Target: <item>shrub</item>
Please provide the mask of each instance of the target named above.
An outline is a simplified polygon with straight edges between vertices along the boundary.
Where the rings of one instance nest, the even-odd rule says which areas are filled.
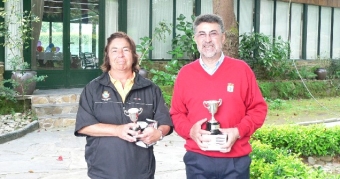
[[[340,155],[340,126],[330,127],[326,127],[321,124],[303,126],[295,124],[289,125],[280,125],[276,126],[270,125],[266,125],[261,128],[254,133],[253,138],[262,142],[263,143],[270,143],[273,147],[299,154],[302,156],[313,156]]]
[[[298,156],[298,155],[289,152],[288,150],[278,149],[269,145],[264,144],[256,140],[252,140],[251,143],[254,151],[250,155],[252,162],[250,168],[250,178],[271,178],[280,179],[295,178],[293,179],[299,178],[303,179],[330,178],[327,173],[326,173],[321,170],[316,170],[304,164]]]
[[[296,73],[292,67],[292,61],[288,60],[289,54],[290,52],[289,43],[282,40],[281,37],[274,39],[261,33],[245,33],[239,37],[241,37],[239,48],[239,58],[247,62],[254,71],[258,79],[278,79],[276,80],[288,79],[291,73]]]

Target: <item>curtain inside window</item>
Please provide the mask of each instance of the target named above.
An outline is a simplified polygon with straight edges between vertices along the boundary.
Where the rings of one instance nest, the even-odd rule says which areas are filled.
[[[260,20],[260,32],[266,34],[264,35],[273,36],[273,8],[274,6],[273,1],[269,0],[262,0],[261,3]]]
[[[187,21],[191,22],[191,16],[193,15],[194,9],[193,10],[194,6],[194,0],[177,0],[176,3],[176,18],[178,18],[180,14],[182,14],[186,17],[185,21]],[[209,1],[211,0],[207,0]]]
[[[127,20],[128,18],[127,25],[127,34],[135,41],[136,45],[141,43],[140,37],[141,38],[146,36],[149,37],[149,15],[150,17],[149,11],[150,7],[149,0],[139,0],[137,1],[126,1],[128,2],[127,13]],[[147,55],[149,54],[144,54]]]
[[[156,0],[158,1],[153,1],[152,8],[152,14],[153,12],[152,19],[152,25],[153,29],[158,26],[159,22],[163,21],[167,23],[172,23],[173,19],[173,1],[171,0]],[[152,52],[152,59],[171,59],[171,55],[166,53],[171,50],[171,43],[172,35],[166,34],[165,39],[158,41],[160,40],[155,40],[153,43],[154,49]]]
[[[291,50],[290,57],[292,59],[300,59],[302,54],[301,52],[302,44],[302,20],[301,21],[302,17],[303,8],[302,4],[300,4],[292,3],[291,22],[291,29],[290,46]]]
[[[338,18],[340,17],[340,8],[335,8],[334,11],[334,18],[333,35],[333,59],[340,58],[340,32],[340,22]]]
[[[202,1],[201,2],[201,14],[204,14],[213,13],[213,1],[211,0],[204,0]]]
[[[331,8],[329,7],[322,7],[321,10],[321,20],[320,39],[320,58],[330,58],[330,42],[331,24]]]
[[[181,15],[179,14],[183,14],[186,17],[184,21],[187,22],[192,22],[191,17],[193,15],[194,1],[195,0],[177,0],[176,3],[176,19]],[[176,35],[181,34],[185,34],[181,31],[176,30]],[[190,58],[185,53],[182,59],[186,59]],[[176,20],[177,25],[179,22]]]
[[[240,18],[239,27],[239,34],[241,35],[245,33],[253,32],[253,15],[254,1],[252,0],[243,0],[241,1],[240,2],[240,15],[239,20]]]
[[[106,0],[105,3],[105,37],[107,38],[113,33],[117,31],[118,31],[118,0]]]
[[[288,40],[289,24],[289,3],[283,2],[277,2],[276,15],[276,25],[275,29],[276,33],[276,37],[277,37],[281,36],[283,40],[287,42],[289,39]]]
[[[306,55],[307,59],[316,59],[317,57],[317,51],[318,25],[319,15],[318,10],[318,6],[310,5],[308,5],[308,9],[307,32],[308,30],[307,37],[307,41],[306,45],[307,53]]]

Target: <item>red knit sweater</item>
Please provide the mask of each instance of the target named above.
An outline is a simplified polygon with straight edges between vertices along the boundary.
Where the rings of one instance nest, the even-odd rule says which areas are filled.
[[[174,124],[175,130],[178,134],[186,140],[185,146],[186,150],[195,152],[214,157],[234,157],[245,156],[251,152],[251,147],[249,143],[250,136],[263,124],[267,113],[267,106],[257,84],[254,73],[244,61],[233,59],[229,57],[225,57],[224,61],[213,75],[209,75],[201,66],[197,60],[183,67],[178,74],[175,83],[170,112]],[[202,151],[198,146],[195,141],[191,139],[189,133],[191,128],[197,121],[205,118],[210,119],[211,115],[203,105],[203,101],[212,100],[218,100],[222,98],[222,103],[215,115],[215,119],[220,122],[221,128],[231,128],[236,127],[239,131],[240,137],[233,146],[230,152],[226,153],[222,153],[217,151]],[[205,128],[205,123],[202,127]]]

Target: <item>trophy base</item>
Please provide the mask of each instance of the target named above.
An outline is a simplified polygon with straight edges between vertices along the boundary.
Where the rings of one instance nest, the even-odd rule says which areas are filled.
[[[203,143],[208,145],[208,148],[205,149],[208,151],[221,151],[226,149],[221,147],[226,144],[227,140],[227,135],[223,135],[221,134],[219,135],[204,135],[204,138],[207,138],[211,140],[208,142],[203,142]]]
[[[211,135],[218,135],[222,133],[219,131],[220,125],[220,123],[216,121],[208,121],[206,124],[206,130],[211,132]]]
[[[219,132],[218,128],[217,130],[210,130],[212,136],[213,135],[218,135],[222,134],[220,130]]]

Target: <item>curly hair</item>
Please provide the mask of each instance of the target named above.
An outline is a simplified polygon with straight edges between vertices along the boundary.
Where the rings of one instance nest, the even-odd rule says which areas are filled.
[[[138,73],[138,55],[136,51],[136,47],[135,43],[126,33],[122,32],[116,32],[112,34],[111,34],[109,38],[107,38],[107,45],[105,46],[103,64],[101,65],[101,69],[103,72],[107,72],[110,71],[111,68],[110,61],[108,53],[108,47],[113,40],[117,38],[122,38],[126,40],[129,43],[131,50],[133,58],[132,71]]]

